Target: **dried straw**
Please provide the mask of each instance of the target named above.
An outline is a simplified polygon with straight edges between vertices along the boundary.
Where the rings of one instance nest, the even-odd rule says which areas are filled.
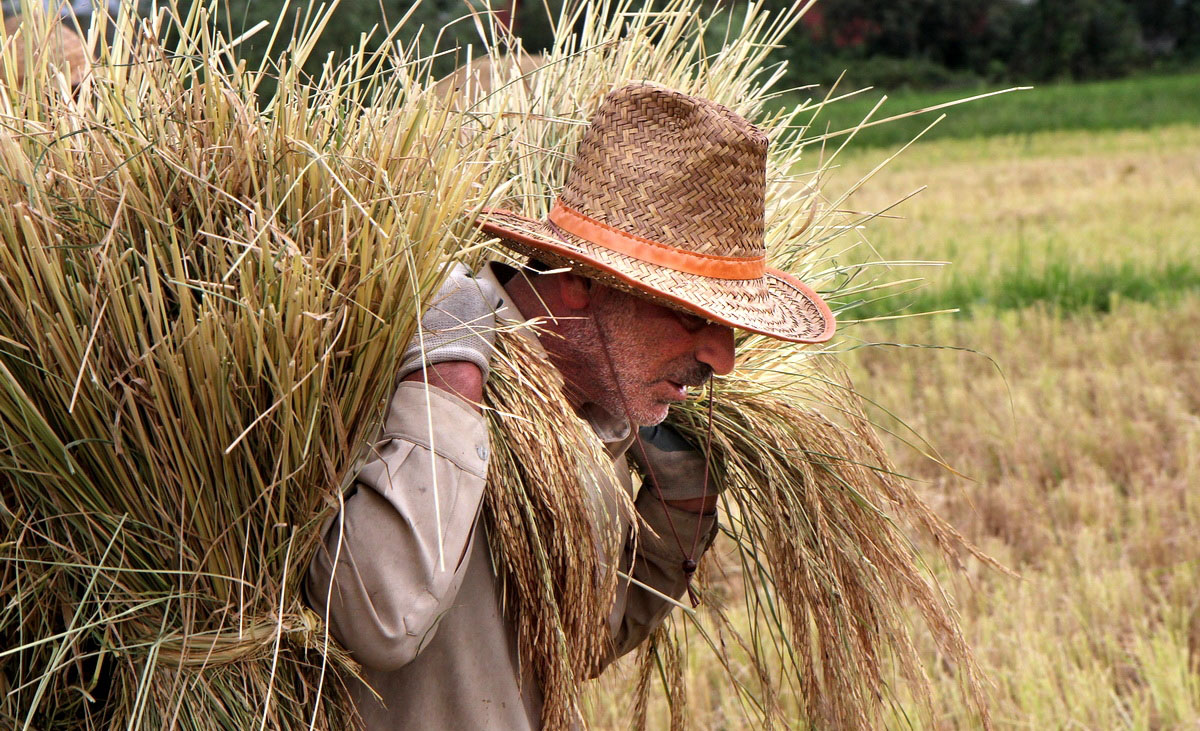
[[[624,499],[615,506],[632,523],[633,508],[627,494],[623,492],[605,448],[588,424],[575,414],[564,395],[561,376],[544,354],[523,336],[504,332],[498,338],[496,360],[486,393],[492,448],[485,501],[485,512],[493,559],[502,584],[505,610],[516,623],[519,653],[542,689],[544,701],[542,721],[549,728],[567,728],[579,715],[578,699],[584,682],[600,672],[600,662],[610,654],[611,636],[607,621],[618,578],[616,570],[625,539],[617,515],[609,515],[602,494]]]
[[[890,691],[892,663],[931,713],[927,678],[913,642],[908,607],[914,607],[949,662],[954,662],[985,726],[990,724],[980,671],[960,631],[954,609],[897,520],[925,531],[949,554],[967,553],[995,565],[934,513],[905,480],[896,475],[852,388],[842,380],[832,359],[805,360],[800,371],[787,370],[794,347],[765,350],[743,362],[743,374],[720,378],[715,388],[711,464],[713,480],[725,487],[725,530],[743,581],[740,593],[751,609],[751,625],[738,630],[725,621],[723,631],[739,633],[735,645],[747,652],[761,689],[730,676],[741,692],[766,694],[757,704],[764,722],[788,724],[791,720],[768,697],[786,686],[796,693],[805,720],[824,728],[873,728]],[[596,660],[607,656],[606,600],[612,590],[592,548],[596,522],[587,501],[599,489],[588,471],[607,463],[594,436],[567,405],[554,367],[509,336],[502,338],[499,377],[489,382],[492,442],[497,448],[489,478],[487,506],[493,551],[507,585],[506,608],[518,625],[522,658],[531,665],[547,696],[546,724],[552,729],[567,726]],[[686,728],[686,701],[680,681],[681,648],[665,629],[645,648],[633,717],[644,719],[652,669],[659,668],[670,701],[672,728]],[[673,408],[668,421],[698,444],[708,438],[707,398]],[[721,647],[714,645],[719,665],[731,666]],[[600,479],[613,480],[611,473],[600,468]]]
[[[793,725],[776,699],[785,691],[795,692],[803,722],[837,728],[870,728],[891,694],[893,665],[917,697],[929,702],[927,679],[912,639],[912,607],[958,673],[985,726],[990,723],[979,670],[960,632],[953,608],[903,530],[906,525],[928,532],[945,552],[979,554],[929,509],[893,470],[852,388],[814,354],[759,337],[741,337],[738,375],[719,381],[715,405],[714,477],[726,483],[726,530],[739,561],[752,625],[737,634],[731,622],[721,621],[719,640],[700,627],[758,722]],[[576,28],[542,56],[542,68],[530,72],[526,64],[500,63],[476,70],[491,73],[475,98],[455,102],[481,114],[501,114],[504,137],[523,153],[516,161],[514,182],[498,205],[541,219],[564,181],[585,122],[609,89],[642,78],[720,102],[754,121],[770,138],[767,242],[772,264],[795,274],[833,298],[861,296],[875,287],[836,263],[838,239],[873,216],[845,212],[821,191],[824,173],[840,151],[821,147],[826,130],[808,132],[826,100],[810,100],[790,109],[766,111],[780,69],[765,63],[769,49],[783,43],[805,7],[799,4],[772,16],[756,5],[712,48],[709,16],[694,1],[675,0],[650,13],[620,0],[568,6],[559,24]],[[645,657],[663,678],[675,725],[685,724],[686,704],[672,671],[679,651],[662,632]],[[671,420],[699,442],[707,402],[699,398],[672,412]],[[522,428],[546,438],[564,428],[560,422],[537,413]],[[750,657],[754,680],[738,677],[731,656],[735,650]],[[564,692],[573,692],[574,680],[541,668],[541,677],[559,677]],[[646,718],[644,697],[635,706],[634,718]],[[492,50],[522,56],[519,44]],[[645,670],[638,684],[644,693],[650,684]],[[597,18],[622,18],[621,24],[597,22]],[[534,364],[521,370],[528,379]]]
[[[761,675],[781,674],[780,680],[795,691],[805,718],[821,727],[873,728],[892,679],[888,670],[893,663],[927,711],[932,711],[928,680],[914,645],[908,608],[914,607],[948,662],[954,664],[985,725],[990,724],[980,670],[960,630],[953,605],[928,570],[903,527],[920,528],[954,558],[965,552],[999,568],[941,519],[894,470],[855,393],[830,358],[806,362],[802,372],[787,373],[786,353],[776,350],[774,363],[743,363],[743,375],[721,378],[714,392],[711,470],[726,487],[726,531],[734,548],[752,621],[743,643]],[[698,399],[672,411],[669,420],[694,440],[706,438],[707,399]]]

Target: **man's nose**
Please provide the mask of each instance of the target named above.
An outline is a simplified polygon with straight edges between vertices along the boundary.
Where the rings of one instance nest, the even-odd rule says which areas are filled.
[[[733,328],[716,324],[708,324],[696,333],[696,344],[694,356],[697,360],[708,365],[715,374],[722,375],[730,373],[734,366],[734,335]]]

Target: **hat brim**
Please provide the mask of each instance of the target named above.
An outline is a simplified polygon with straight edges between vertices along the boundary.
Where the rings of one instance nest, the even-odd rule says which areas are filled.
[[[647,295],[669,306],[681,308],[726,325],[783,340],[801,343],[821,343],[831,339],[835,330],[835,320],[828,306],[813,290],[785,272],[769,268],[762,278],[746,280],[719,279],[682,272],[627,256],[537,220],[504,210],[487,210],[482,213],[480,227],[509,247],[550,264],[582,268],[585,275],[636,294]]]

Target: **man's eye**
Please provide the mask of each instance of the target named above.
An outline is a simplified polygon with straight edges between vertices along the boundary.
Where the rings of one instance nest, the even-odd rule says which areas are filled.
[[[684,329],[690,332],[695,332],[705,327],[708,321],[704,318],[696,315],[681,313],[676,313],[677,318]]]

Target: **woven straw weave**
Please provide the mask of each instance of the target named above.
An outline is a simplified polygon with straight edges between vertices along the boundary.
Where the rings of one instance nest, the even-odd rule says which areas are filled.
[[[768,141],[751,123],[722,105],[653,84],[633,84],[608,94],[580,143],[574,163],[558,203],[599,225],[660,247],[752,266],[766,256],[764,240],[765,178]],[[791,341],[822,342],[833,336],[834,320],[827,306],[815,292],[786,273],[767,268],[750,278],[723,278],[690,273],[632,256],[554,225],[507,211],[488,211],[481,228],[507,245],[551,264],[576,267],[582,274],[728,325]]]

